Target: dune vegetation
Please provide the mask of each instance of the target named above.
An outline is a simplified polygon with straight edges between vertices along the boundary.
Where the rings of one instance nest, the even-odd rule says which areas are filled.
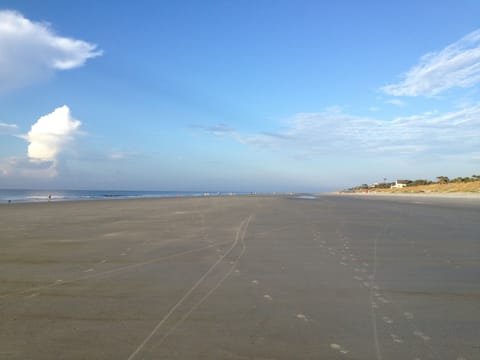
[[[398,180],[392,183],[387,183],[387,182],[369,185],[365,184],[349,189],[350,190],[356,192],[367,192],[402,193],[444,193],[471,192],[480,193],[480,175],[473,175],[470,177],[459,177],[451,179],[445,176],[438,176],[436,181],[431,181],[422,179],[416,180]],[[394,187],[397,182],[404,185],[402,187]]]

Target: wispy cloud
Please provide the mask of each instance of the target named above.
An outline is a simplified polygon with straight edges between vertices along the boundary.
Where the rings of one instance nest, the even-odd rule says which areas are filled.
[[[234,136],[236,132],[235,131],[234,129],[224,124],[219,124],[205,128],[206,131],[212,134],[221,136],[226,135]]]
[[[407,104],[406,102],[402,100],[397,98],[393,98],[393,99],[386,100],[385,103],[401,107],[406,106]]]
[[[224,132],[205,130],[213,135],[230,137],[241,143],[265,149],[287,152],[296,157],[337,156],[350,156],[354,157],[371,156],[405,157],[420,156],[430,156],[441,157],[448,154],[471,154],[478,150],[478,140],[480,136],[480,104],[473,107],[443,114],[429,113],[414,116],[397,118],[389,121],[351,115],[340,112],[306,113],[298,114],[291,119],[284,130],[273,133],[244,134],[232,129]]]
[[[390,95],[397,96],[433,96],[452,88],[465,88],[470,87],[476,84],[480,81],[480,29],[470,33],[458,41],[451,44],[440,51],[428,53],[421,57],[419,63],[412,68],[403,76],[403,80],[399,83],[385,86],[380,90]]]
[[[102,51],[97,49],[96,45],[84,41],[56,35],[48,24],[31,21],[18,12],[3,9],[0,13],[0,94],[39,80],[50,75],[57,70],[66,70],[82,66],[87,59],[102,55]]]
[[[142,155],[138,153],[134,152],[130,152],[120,151],[115,150],[108,153],[107,154],[106,158],[109,160],[124,160],[129,159],[142,157]]]
[[[13,124],[11,124],[0,122],[0,134],[5,133],[10,133],[15,131],[18,129],[17,125]]]

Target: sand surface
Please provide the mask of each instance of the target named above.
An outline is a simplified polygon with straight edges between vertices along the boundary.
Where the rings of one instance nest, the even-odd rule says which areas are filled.
[[[231,197],[213,198],[120,200],[0,205],[0,359],[367,359],[448,359],[461,360],[480,359],[480,203],[463,199],[443,199],[392,197],[321,196],[314,200],[276,197]]]

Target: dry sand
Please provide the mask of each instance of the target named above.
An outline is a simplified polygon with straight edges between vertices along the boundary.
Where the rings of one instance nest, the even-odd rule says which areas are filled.
[[[244,197],[123,200],[1,205],[0,213],[0,359],[393,359],[480,359],[480,224],[480,203],[448,198],[442,202],[409,198],[328,196],[311,200],[279,197]]]

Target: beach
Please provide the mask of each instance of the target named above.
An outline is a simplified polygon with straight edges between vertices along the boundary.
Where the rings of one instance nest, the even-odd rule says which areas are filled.
[[[480,358],[480,221],[480,201],[476,198],[420,196],[320,195],[300,198],[293,196],[243,196],[50,202],[7,204],[0,205],[0,359],[397,359],[446,359],[467,360]]]

